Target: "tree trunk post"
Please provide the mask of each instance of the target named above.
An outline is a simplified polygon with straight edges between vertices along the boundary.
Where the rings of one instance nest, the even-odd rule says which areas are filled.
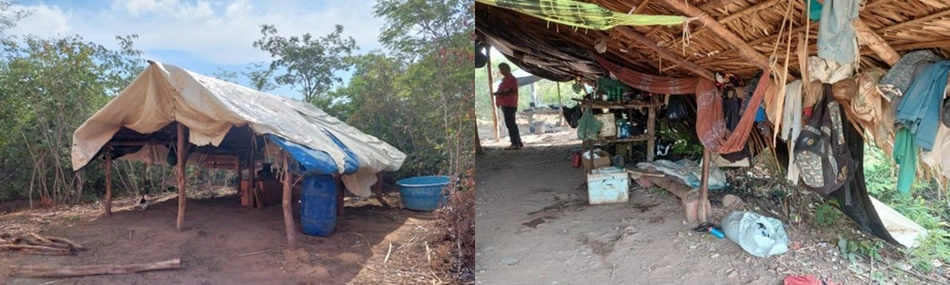
[[[179,193],[178,202],[177,230],[181,231],[183,227],[186,203],[185,178],[185,168],[187,156],[185,148],[184,125],[177,121],[177,173]]]
[[[106,216],[111,216],[112,190],[111,176],[112,162],[112,154],[110,145],[106,145],[105,162],[106,190],[104,208],[104,212]]]
[[[255,179],[256,175],[255,170],[256,164],[255,160],[256,144],[256,136],[254,132],[248,127],[251,140],[250,143],[249,166],[248,185],[249,185],[248,190],[251,197],[252,205],[260,209],[263,209],[263,202],[257,194],[258,191]]]
[[[493,87],[492,70],[492,66],[490,55],[490,48],[486,66],[488,75],[489,93],[490,103],[492,110],[493,130],[493,134],[495,142],[499,142],[500,140],[498,123],[497,112],[495,102],[495,98],[493,95],[494,92]]]
[[[292,190],[291,186],[292,182],[292,176],[290,171],[288,154],[284,153],[283,158],[284,171],[283,176],[283,192],[282,203],[284,220],[288,245],[290,249],[296,249],[296,241],[295,234],[296,234],[294,222],[292,214],[292,205],[291,200]]]
[[[699,216],[701,222],[707,222],[707,211],[706,207],[708,203],[708,185],[710,166],[711,153],[708,149],[704,149],[702,164],[701,185],[700,187]]]

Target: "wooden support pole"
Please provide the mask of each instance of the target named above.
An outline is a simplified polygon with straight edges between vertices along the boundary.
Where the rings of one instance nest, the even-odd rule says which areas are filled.
[[[665,48],[658,47],[657,43],[647,37],[647,36],[628,27],[618,27],[617,29],[630,37],[634,40],[654,51],[662,58],[682,66],[686,69],[701,77],[714,81],[716,80],[713,72],[694,63],[687,60]]]
[[[557,92],[558,98],[558,102],[560,107],[563,108],[563,104],[561,95],[560,82],[556,82]],[[562,115],[560,116],[559,117],[559,125],[563,126],[564,124],[564,116]]]
[[[254,132],[249,128],[250,142],[249,163],[249,173],[248,177],[249,185],[248,189],[253,206],[259,209],[263,209],[262,195],[258,195],[260,189],[258,189],[257,185],[255,169],[256,167],[256,163],[255,159],[256,155],[256,136]]]
[[[14,265],[9,267],[10,276],[15,277],[40,278],[57,278],[83,276],[111,274],[124,274],[158,270],[176,269],[181,267],[181,259],[177,258],[171,260],[159,262],[122,265],[97,265],[75,266],[58,266],[52,267],[33,265],[35,266],[20,266]]]
[[[382,186],[383,184],[382,177],[381,173],[376,173],[376,175],[377,181],[374,187],[374,193],[376,198],[380,203],[383,207],[387,207],[387,208],[391,207],[385,200],[383,197],[383,191]]]
[[[112,179],[111,175],[112,163],[112,156],[111,145],[107,144],[105,148],[106,152],[105,154],[106,190],[104,208],[104,212],[106,216],[111,216],[112,192]]]
[[[708,201],[708,185],[710,166],[711,153],[708,149],[704,149],[702,164],[701,182],[700,191],[699,211],[700,217],[699,217],[701,222],[706,222],[709,209],[707,209]]]
[[[900,58],[900,55],[879,35],[875,32],[865,23],[859,18],[855,18],[852,23],[857,32],[859,43],[866,45],[872,50],[886,63],[892,67]]]
[[[486,65],[487,69],[489,89],[488,88],[489,93],[490,103],[492,110],[493,131],[493,135],[495,142],[499,142],[500,140],[497,113],[494,93],[493,87],[492,65],[490,53],[490,48],[489,50],[489,54]]]
[[[733,46],[740,56],[759,68],[768,69],[769,65],[768,59],[763,55],[759,53],[743,40],[702,10],[683,1],[679,0],[663,0],[668,6],[685,14],[690,17],[696,17],[700,23],[706,25],[708,29],[717,35],[729,45]]]
[[[648,138],[647,143],[647,160],[652,162],[655,158],[655,153],[656,133],[655,129],[656,113],[656,98],[653,96],[651,96],[651,103],[648,109],[647,134]]]
[[[184,126],[179,122],[177,122],[177,172],[177,182],[179,190],[178,205],[177,230],[181,231],[183,227],[186,203],[185,178],[185,168],[187,156],[186,157]]]
[[[335,181],[337,196],[336,194],[337,201],[336,205],[337,209],[337,216],[342,218],[344,211],[344,202],[345,184],[342,182],[341,175],[337,174],[335,177]]]
[[[285,151],[282,156],[283,158],[284,171],[283,176],[283,187],[282,206],[287,239],[288,245],[290,249],[296,249],[296,233],[294,221],[292,213],[292,205],[291,201],[292,189],[292,176],[290,171],[288,155]]]

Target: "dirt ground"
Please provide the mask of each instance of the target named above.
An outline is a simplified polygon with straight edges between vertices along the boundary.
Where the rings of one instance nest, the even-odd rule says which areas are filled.
[[[297,230],[298,251],[287,250],[282,213],[280,206],[269,206],[262,210],[241,207],[237,195],[205,199],[187,199],[185,229],[176,231],[177,197],[170,193],[144,211],[127,210],[115,212],[112,217],[96,217],[100,211],[93,205],[78,206],[63,210],[34,210],[0,216],[0,232],[17,233],[38,232],[42,235],[65,237],[91,248],[74,256],[45,256],[0,250],[0,284],[130,284],[394,284],[440,284],[448,282],[427,268],[425,239],[432,232],[433,214],[394,208],[383,208],[374,200],[348,200],[344,215],[338,219],[335,234],[325,238],[305,235],[299,232],[299,203],[293,203]],[[84,265],[142,263],[168,260],[181,257],[182,267],[176,270],[146,272],[138,274],[107,275],[60,279],[13,278],[8,276],[8,265]],[[387,199],[391,205],[400,206],[398,196],[388,194]],[[115,202],[118,209],[133,202],[127,199]],[[386,261],[387,251],[391,255]]]
[[[504,139],[497,143],[482,134],[486,153],[476,158],[476,279],[477,284],[781,284],[785,276],[808,274],[839,284],[871,284],[867,272],[875,268],[862,263],[849,264],[837,256],[836,235],[829,230],[817,230],[804,226],[787,227],[787,231],[793,244],[789,252],[768,258],[755,258],[727,239],[720,239],[692,230],[697,224],[687,223],[678,198],[662,190],[648,190],[638,186],[631,187],[630,202],[604,205],[588,205],[584,170],[570,167],[570,150],[579,145],[573,130],[569,129],[559,133],[538,135],[524,134],[525,149],[518,150],[501,150],[509,143]],[[887,284],[942,284],[895,273],[879,280]],[[714,204],[710,220],[716,223],[730,212]],[[747,209],[772,216],[752,203],[747,203]],[[714,201],[724,195],[710,192],[710,199]]]

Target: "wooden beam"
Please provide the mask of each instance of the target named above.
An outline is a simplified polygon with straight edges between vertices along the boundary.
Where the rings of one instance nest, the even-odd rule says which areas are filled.
[[[732,3],[739,1],[737,0],[712,0],[700,5],[699,8],[704,11],[708,11],[722,8],[729,5],[734,4]]]
[[[779,0],[769,0],[771,1],[762,2],[752,6],[746,8],[735,13],[730,14],[720,19],[716,20],[717,23],[724,24],[730,22],[748,14],[754,13],[767,8],[779,3]],[[695,30],[691,32],[691,37],[696,37],[700,35],[704,32],[708,30],[707,26],[700,26]],[[673,40],[669,42],[665,42],[659,45],[664,47],[676,44],[678,42],[682,41],[683,37],[678,37]],[[708,11],[707,9],[703,9],[700,6],[700,10],[704,11]]]
[[[643,0],[632,10],[632,14],[638,14],[643,11],[647,4],[649,4],[651,0]]]
[[[111,145],[107,144],[105,148],[106,151],[105,156],[106,156],[105,161],[106,190],[104,208],[104,212],[106,216],[111,216],[112,192],[112,178],[111,174],[112,164],[112,158]]]
[[[179,193],[177,225],[177,230],[181,231],[183,227],[186,202],[185,179],[185,167],[187,160],[185,145],[185,140],[184,125],[177,121],[177,163],[176,168],[178,187]]]
[[[685,59],[665,48],[659,47],[656,42],[652,41],[645,35],[629,27],[617,27],[617,30],[631,37],[630,38],[652,50],[665,60],[675,63],[692,72],[698,76],[715,81],[715,74],[707,69],[700,66],[694,63],[686,61]]]
[[[945,9],[945,10],[923,17],[914,19],[879,29],[874,31],[879,35],[882,35],[890,31],[900,29],[910,25],[926,22],[945,16],[950,15],[950,9]]]
[[[296,248],[296,232],[295,225],[292,214],[292,205],[291,201],[292,191],[292,177],[289,165],[290,160],[288,158],[289,154],[283,151],[283,163],[284,167],[283,180],[283,191],[282,204],[285,227],[288,246],[291,250]]]
[[[724,40],[728,45],[732,45],[739,55],[754,65],[764,69],[768,69],[769,65],[768,59],[763,55],[754,50],[752,47],[724,26],[720,24],[702,10],[689,4],[679,0],[663,0],[669,6],[685,14],[690,17],[694,17],[704,24],[714,33]]]
[[[939,41],[920,42],[898,45],[893,45],[893,49],[897,51],[913,50],[917,49],[932,48],[945,47],[950,46],[950,40],[937,40]]]
[[[852,22],[857,34],[859,42],[867,46],[871,49],[886,63],[892,67],[901,57],[880,35],[873,31],[859,17]]]
[[[74,266],[56,266],[52,267],[39,265],[27,266],[13,265],[9,267],[10,276],[15,277],[40,278],[58,278],[109,274],[113,275],[120,274],[137,273],[146,271],[176,269],[181,267],[181,259],[177,258],[171,260],[159,262],[131,264],[123,265],[96,265]]]

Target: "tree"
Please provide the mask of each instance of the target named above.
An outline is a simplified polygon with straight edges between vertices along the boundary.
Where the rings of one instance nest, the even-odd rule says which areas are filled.
[[[254,47],[270,53],[273,58],[266,73],[254,73],[261,76],[255,78],[269,78],[269,73],[282,72],[274,78],[277,84],[290,85],[302,93],[304,100],[321,108],[329,107],[333,99],[328,95],[334,84],[342,83],[342,79],[334,74],[338,70],[348,70],[349,66],[344,59],[357,49],[355,41],[352,37],[343,37],[343,26],[337,25],[332,33],[316,39],[309,32],[300,37],[292,36],[288,38],[278,35],[274,25],[261,25],[262,37],[253,43]],[[261,87],[269,86],[263,83]]]
[[[265,63],[253,63],[247,67],[245,71],[240,73],[233,71],[223,69],[219,67],[216,71],[211,74],[216,78],[238,84],[239,77],[243,76],[247,78],[252,88],[264,92],[271,90],[276,89],[277,85],[273,83],[272,72],[267,68],[265,68]]]
[[[44,204],[78,202],[83,194],[82,189],[95,183],[95,174],[90,180],[84,171],[75,174],[71,170],[70,159],[71,137],[77,127],[129,84],[142,69],[141,52],[132,48],[136,35],[118,38],[121,50],[111,50],[76,36],[53,39],[45,39],[34,36],[26,36],[16,41],[3,42],[4,53],[0,58],[0,123],[6,128],[0,135],[0,171],[9,177],[0,181],[0,198],[32,197],[34,187]],[[96,172],[94,167],[89,172]]]

